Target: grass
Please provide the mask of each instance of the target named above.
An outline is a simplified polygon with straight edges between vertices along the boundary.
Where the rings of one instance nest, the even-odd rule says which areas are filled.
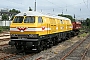
[[[85,37],[89,34],[86,33],[84,33],[77,36],[81,37]]]

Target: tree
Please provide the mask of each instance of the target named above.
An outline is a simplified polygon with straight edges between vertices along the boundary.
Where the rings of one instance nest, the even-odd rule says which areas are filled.
[[[5,27],[6,25],[6,20],[9,20],[9,16],[7,14],[3,14],[2,16],[2,20],[5,21]]]
[[[85,29],[90,30],[90,18],[88,18],[84,21],[82,21],[82,25],[84,28]]]
[[[88,18],[87,17],[85,24],[86,22],[86,26],[89,26],[90,28],[90,19]]]
[[[20,13],[20,11],[15,9],[11,9],[11,10],[8,11],[12,13],[14,14],[16,14]],[[14,16],[15,15],[12,15],[11,20],[13,20]]]
[[[9,16],[5,14],[2,15],[2,20],[5,21],[3,20],[8,20],[9,18]]]
[[[58,14],[58,16],[60,16],[68,18],[73,22],[76,20],[70,15],[68,15]]]
[[[9,12],[16,13],[20,13],[20,11],[15,9],[11,9],[10,11],[9,9]]]
[[[31,7],[29,7],[29,11],[32,11]]]

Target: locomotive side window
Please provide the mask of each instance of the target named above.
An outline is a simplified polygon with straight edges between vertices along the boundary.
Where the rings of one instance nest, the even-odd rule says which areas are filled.
[[[42,17],[38,17],[38,23],[43,23],[43,21]]]
[[[17,18],[16,16],[13,22],[14,23],[22,23],[23,22],[23,18],[25,17],[21,17],[17,16]]]
[[[35,17],[31,16],[30,17],[26,17],[24,21],[24,23],[35,23]]]
[[[61,24],[63,24],[63,22],[64,21],[60,20]]]

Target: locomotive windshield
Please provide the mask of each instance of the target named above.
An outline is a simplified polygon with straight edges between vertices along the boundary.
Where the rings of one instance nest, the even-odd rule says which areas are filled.
[[[15,17],[13,23],[22,23],[23,22],[23,18],[25,17],[16,16],[18,17]]]
[[[24,23],[35,23],[35,17],[31,16],[27,17],[26,17],[24,21]]]

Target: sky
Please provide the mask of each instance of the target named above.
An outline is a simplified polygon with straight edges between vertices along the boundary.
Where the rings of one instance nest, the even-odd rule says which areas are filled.
[[[71,15],[74,16],[74,13],[77,19],[81,19],[90,18],[90,1],[88,0],[36,0],[36,6],[37,4],[36,9],[38,12],[42,12],[46,14],[50,14],[55,15],[62,14],[63,11],[63,14]],[[30,6],[34,11],[35,4],[34,6],[35,2],[35,0],[0,0],[1,1],[0,4],[0,8],[2,8],[7,9],[5,8],[9,9],[13,9],[13,8],[21,11],[22,12],[30,10],[29,9]]]

